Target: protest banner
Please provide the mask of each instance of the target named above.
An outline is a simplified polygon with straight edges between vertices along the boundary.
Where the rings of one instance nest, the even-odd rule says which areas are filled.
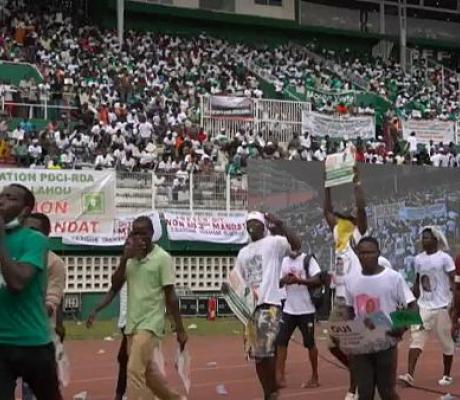
[[[310,88],[306,88],[305,92],[305,96],[308,101],[319,101],[325,103],[329,101],[333,103],[342,103],[346,105],[354,104],[355,98],[355,91],[324,91]]]
[[[331,154],[326,157],[325,163],[326,179],[325,183],[325,187],[330,187],[337,186],[348,183],[352,182],[354,177],[355,155],[355,151],[354,147],[349,147],[344,151],[340,153]]]
[[[147,216],[152,220],[154,231],[153,241],[155,242],[161,239],[162,233],[162,229],[159,212],[154,211],[140,214],[114,217],[113,226],[113,231],[110,233],[88,234],[82,235],[64,235],[62,238],[63,244],[70,245],[102,246],[123,246],[131,229],[133,221],[140,216]]]
[[[346,137],[351,140],[357,139],[359,137],[363,139],[371,138],[375,138],[376,127],[375,124],[375,118],[372,116],[361,116],[357,117],[347,116],[338,116],[322,114],[316,112],[302,111],[302,131],[309,131],[313,136],[324,137],[327,135],[331,138],[336,139],[340,139]]]
[[[403,137],[407,139],[413,131],[416,133],[417,142],[423,144],[429,144],[431,139],[435,144],[443,143],[447,146],[451,142],[456,142],[456,133],[455,135],[456,127],[454,121],[428,120],[415,120],[402,120]]]
[[[211,96],[210,101],[210,109],[212,117],[239,117],[252,118],[254,117],[255,103],[251,98],[241,97],[219,96]]]
[[[427,218],[442,217],[446,217],[448,212],[446,202],[438,202],[438,203],[427,205],[415,207],[411,207],[407,206],[400,209],[399,213],[400,219],[407,220],[421,220]]]
[[[0,188],[12,183],[19,183],[31,189],[35,196],[36,200],[35,212],[45,213],[50,219],[52,227],[51,236],[61,236],[71,234],[83,235],[109,233],[113,232],[113,223],[115,212],[115,176],[114,172],[87,170],[56,170],[34,169],[13,169],[7,168],[0,170]]]
[[[404,200],[399,202],[393,202],[376,205],[365,208],[368,215],[368,219],[372,219],[375,225],[375,226],[379,226],[387,221],[392,221],[400,219],[400,210],[406,206]]]
[[[246,244],[249,238],[246,229],[246,220],[247,212],[216,212],[211,211],[200,213],[191,213],[187,211],[169,211],[164,213],[164,218],[169,239],[173,241],[198,241],[229,244]]]

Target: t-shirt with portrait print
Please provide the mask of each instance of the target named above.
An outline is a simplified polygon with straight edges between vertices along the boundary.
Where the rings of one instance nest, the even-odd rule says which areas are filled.
[[[424,252],[417,255],[414,262],[416,272],[419,276],[419,283],[420,295],[418,301],[419,307],[430,310],[440,309],[449,305],[452,301],[452,297],[449,274],[455,270],[455,263],[451,256],[445,252],[439,250],[435,253],[431,254]]]
[[[257,299],[257,305],[266,304],[281,305],[281,299],[284,297],[279,286],[279,282],[281,271],[281,266],[283,258],[289,254],[291,250],[290,245],[286,237],[275,235],[270,235],[251,243],[240,250],[236,260],[235,267],[239,272],[248,287],[252,289]]]
[[[360,273],[351,280],[346,280],[345,291],[345,301],[346,305],[353,308],[356,320],[362,320],[369,329],[370,341],[365,349],[359,349],[364,353],[376,352],[385,350],[397,344],[397,340],[386,335],[386,332],[391,329],[391,313],[415,301],[415,298],[409,289],[403,277],[397,272],[390,268],[386,268],[376,275],[365,275]],[[378,333],[375,327],[384,327],[382,334]],[[373,326],[367,325],[370,320]]]

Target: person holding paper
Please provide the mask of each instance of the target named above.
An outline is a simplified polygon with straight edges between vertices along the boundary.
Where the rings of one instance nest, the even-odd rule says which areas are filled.
[[[353,277],[360,273],[361,267],[359,260],[353,249],[355,245],[367,231],[367,217],[365,209],[365,201],[364,194],[358,170],[355,166],[355,175],[353,180],[356,209],[356,214],[345,214],[334,211],[332,204],[331,188],[325,188],[324,209],[324,214],[326,221],[333,233],[335,248],[335,264],[332,271],[332,281],[335,288],[333,307],[330,316],[330,322],[344,320],[346,316],[344,308],[345,300],[345,282],[349,277]],[[349,368],[349,359],[332,338],[329,342],[329,349],[332,355],[338,359],[342,364]],[[354,400],[356,395],[356,386],[352,375],[350,372],[350,386],[345,398],[345,400]]]
[[[165,308],[173,318],[176,326],[178,344],[183,351],[188,338],[187,334],[184,328],[174,287],[174,270],[171,256],[161,248],[152,242],[154,231],[151,219],[147,216],[137,217],[133,224],[119,266],[112,277],[112,293],[118,293],[126,281],[128,290],[127,320],[125,330],[128,340],[127,393],[128,400],[142,398],[146,391],[162,400],[186,400],[185,396],[179,394],[168,385],[159,369],[153,361],[154,349],[158,347],[165,333],[166,323]]]
[[[373,400],[376,388],[382,400],[399,400],[400,396],[396,393],[397,345],[407,327],[392,328],[391,314],[402,308],[414,308],[416,299],[410,291],[403,277],[397,272],[390,268],[380,265],[379,260],[380,251],[378,241],[372,237],[363,237],[356,248],[362,268],[361,272],[345,283],[345,302],[349,319],[362,321],[368,330],[366,334],[376,338],[370,342],[369,346],[356,350],[351,358],[351,369],[356,382],[360,400]]]
[[[423,252],[416,256],[415,261],[416,280],[413,287],[414,293],[418,300],[418,305],[420,309],[420,314],[423,324],[412,329],[412,337],[408,359],[408,373],[399,376],[399,380],[412,387],[415,383],[414,376],[417,362],[424,348],[427,339],[430,332],[434,332],[437,337],[443,352],[443,363],[444,369],[442,378],[437,383],[442,386],[448,386],[452,384],[451,370],[455,346],[451,335],[452,331],[452,324],[449,311],[452,301],[452,292],[454,288],[455,264],[451,256],[446,252],[449,248],[447,240],[441,230],[434,226],[427,226],[422,229],[421,239]]]
[[[281,314],[281,306],[282,292],[279,286],[279,282],[281,271],[281,264],[284,257],[290,254],[291,249],[295,251],[300,250],[300,241],[298,237],[286,229],[283,223],[272,215],[259,212],[250,212],[247,218],[247,228],[251,242],[239,251],[234,270],[242,279],[255,300],[255,308],[249,318],[246,328],[246,349],[250,357],[256,360],[256,371],[264,393],[264,400],[274,400],[278,398],[278,388],[276,380],[276,339],[278,334]]]

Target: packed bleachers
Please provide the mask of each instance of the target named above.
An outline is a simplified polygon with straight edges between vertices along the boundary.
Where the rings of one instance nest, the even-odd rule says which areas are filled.
[[[460,166],[460,159],[453,143],[433,143],[428,148],[419,144],[416,137],[401,142],[401,132],[393,125],[393,117],[457,119],[459,91],[456,77],[444,73],[442,83],[439,69],[425,68],[422,60],[406,73],[396,62],[385,63],[368,55],[357,55],[346,50],[339,53],[313,45],[307,47],[335,64],[333,70],[290,44],[274,46],[233,43],[202,34],[198,36],[185,36],[148,32],[126,32],[123,46],[119,46],[115,32],[97,27],[80,17],[65,17],[51,8],[39,13],[20,6],[20,2],[10,2],[7,8],[6,24],[0,29],[0,60],[29,62],[37,66],[43,78],[23,78],[17,86],[3,81],[0,93],[7,102],[35,104],[45,101],[65,111],[55,113],[53,121],[40,130],[34,123],[35,110],[6,106],[10,115],[22,118],[21,122],[11,124],[5,115],[0,126],[0,159],[21,166],[57,168],[92,167],[99,168],[114,168],[127,171],[154,170],[161,174],[175,176],[171,185],[180,185],[191,171],[202,174],[225,171],[233,175],[244,174],[248,160],[253,158],[323,160],[326,155],[343,149],[347,142],[346,138],[338,142],[325,137],[316,137],[314,132],[294,136],[288,144],[266,140],[257,132],[243,128],[233,139],[225,131],[207,132],[200,128],[200,95],[218,95],[256,97],[264,96],[258,77],[246,67],[252,62],[273,78],[275,92],[280,99],[288,85],[303,93],[311,89],[337,93],[357,89],[345,78],[353,73],[369,83],[368,90],[392,102],[393,107],[386,116],[387,136],[381,126],[374,141],[357,140],[358,161],[372,163],[412,163],[442,166]],[[371,107],[328,101],[319,103],[312,100],[314,109],[324,113],[347,115],[376,113]]]

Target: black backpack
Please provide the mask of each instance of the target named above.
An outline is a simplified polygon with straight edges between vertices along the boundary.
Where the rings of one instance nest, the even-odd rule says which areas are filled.
[[[311,300],[317,311],[321,308],[324,302],[326,295],[326,289],[328,285],[329,287],[330,281],[330,277],[328,271],[321,271],[319,275],[321,283],[320,285],[313,287],[308,287],[309,292]],[[304,259],[304,268],[306,275],[307,279],[311,277],[309,271],[310,263],[313,258],[315,258],[314,254],[307,254]]]

